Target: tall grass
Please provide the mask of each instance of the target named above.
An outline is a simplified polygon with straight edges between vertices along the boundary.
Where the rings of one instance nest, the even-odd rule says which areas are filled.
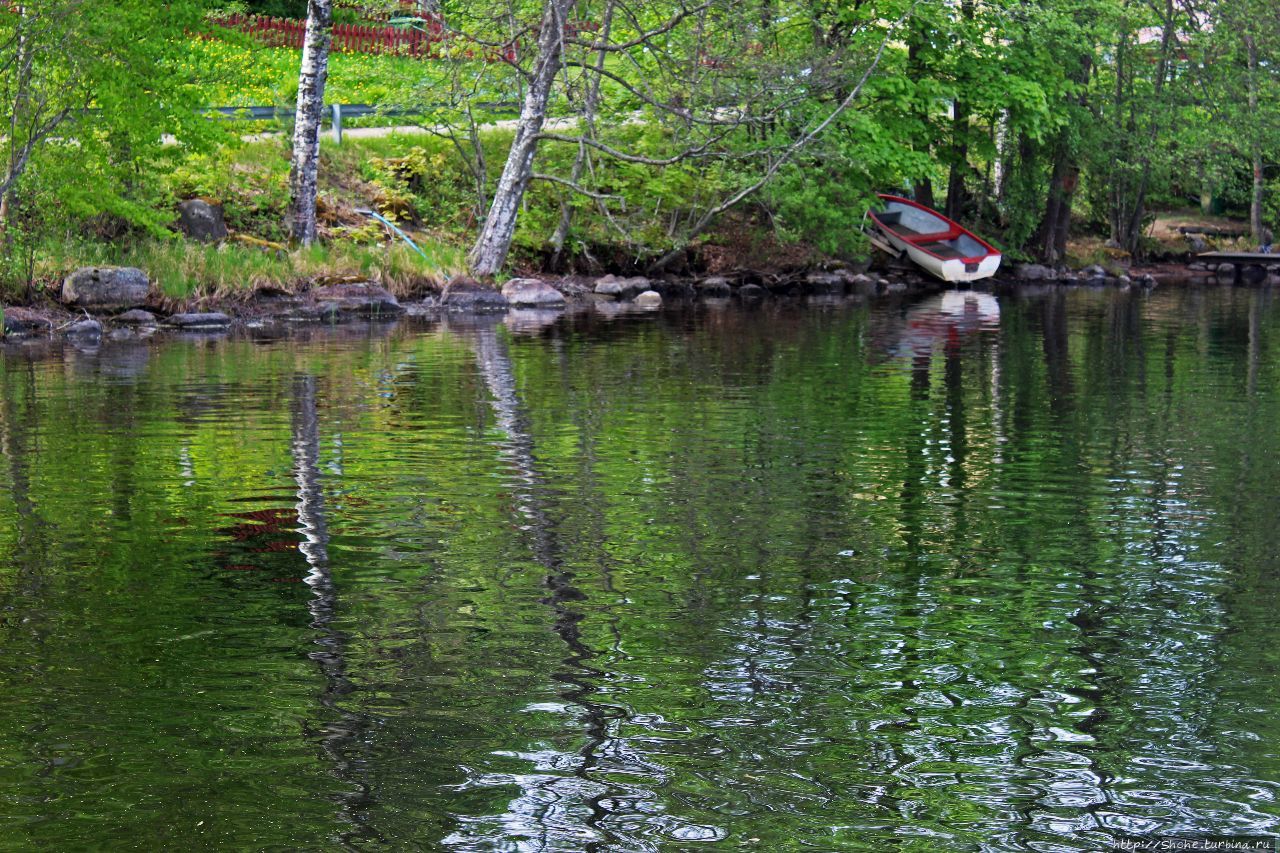
[[[122,247],[98,242],[50,247],[42,255],[40,267],[44,278],[56,277],[79,265],[117,265],[137,267],[147,272],[155,286],[168,298],[230,297],[268,288],[295,293],[318,281],[335,278],[358,278],[379,284],[401,298],[440,288],[447,279],[466,271],[464,249],[430,241],[420,245],[425,257],[405,245],[371,246],[337,243],[287,250],[227,243],[217,246],[174,240],[148,240]]]

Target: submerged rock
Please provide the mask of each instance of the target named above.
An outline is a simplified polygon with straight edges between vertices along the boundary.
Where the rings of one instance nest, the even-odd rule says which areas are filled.
[[[441,307],[450,312],[492,312],[505,311],[510,303],[501,293],[474,280],[466,277],[460,277],[450,282],[443,291],[440,301]]]
[[[759,301],[764,299],[768,292],[761,286],[754,284],[748,284],[740,288],[737,292],[737,296],[744,302],[751,301]]]
[[[209,312],[207,313],[186,313],[170,315],[165,321],[166,325],[181,329],[193,330],[200,329],[224,329],[229,326],[231,321],[229,315],[217,312]]]
[[[502,289],[502,294],[511,306],[533,308],[547,308],[552,309],[565,306],[566,302],[564,295],[550,285],[538,279],[518,278],[507,282]]]
[[[184,235],[196,241],[210,243],[225,240],[229,233],[226,225],[222,206],[198,198],[185,201],[178,205],[179,217],[179,226]]]
[[[87,338],[100,338],[103,332],[103,324],[96,320],[87,318],[73,324],[66,330],[66,334],[70,337]]]
[[[67,277],[63,284],[62,299],[65,303],[96,312],[108,313],[134,307],[147,302],[150,284],[147,274],[140,269],[128,267],[86,267],[77,270]]]

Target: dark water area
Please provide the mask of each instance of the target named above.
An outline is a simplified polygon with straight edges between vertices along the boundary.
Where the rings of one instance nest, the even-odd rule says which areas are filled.
[[[292,341],[206,340],[105,344],[95,350],[5,345],[0,361],[0,849],[913,850],[1097,851],[1126,835],[1192,833],[1280,834],[1280,307],[1268,289],[1134,291],[1063,290],[895,304],[706,309],[612,319],[569,317],[551,324],[478,322],[321,332]]]

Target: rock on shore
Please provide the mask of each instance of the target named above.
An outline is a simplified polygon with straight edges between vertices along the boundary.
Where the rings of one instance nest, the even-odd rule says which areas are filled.
[[[62,299],[64,303],[83,308],[95,313],[110,313],[139,306],[147,301],[150,285],[147,274],[140,269],[128,267],[85,267],[77,270],[65,279],[62,289]]]
[[[507,281],[502,290],[502,295],[512,307],[553,309],[565,306],[566,302],[564,295],[550,285],[538,279],[518,278]]]

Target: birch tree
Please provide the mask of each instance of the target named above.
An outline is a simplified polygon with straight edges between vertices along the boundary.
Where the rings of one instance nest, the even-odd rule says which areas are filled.
[[[317,187],[321,125],[323,117],[324,97],[332,35],[333,0],[309,0],[304,44],[301,62],[292,149],[292,163],[290,177],[290,202],[288,227],[291,238],[307,246],[316,240],[317,228],[316,217]]]
[[[530,75],[514,140],[479,237],[469,257],[472,273],[482,276],[491,276],[500,271],[505,263],[515,231],[519,208],[532,177],[535,156],[554,84],[563,64],[566,22],[574,0],[546,0],[538,33],[536,58]]]

